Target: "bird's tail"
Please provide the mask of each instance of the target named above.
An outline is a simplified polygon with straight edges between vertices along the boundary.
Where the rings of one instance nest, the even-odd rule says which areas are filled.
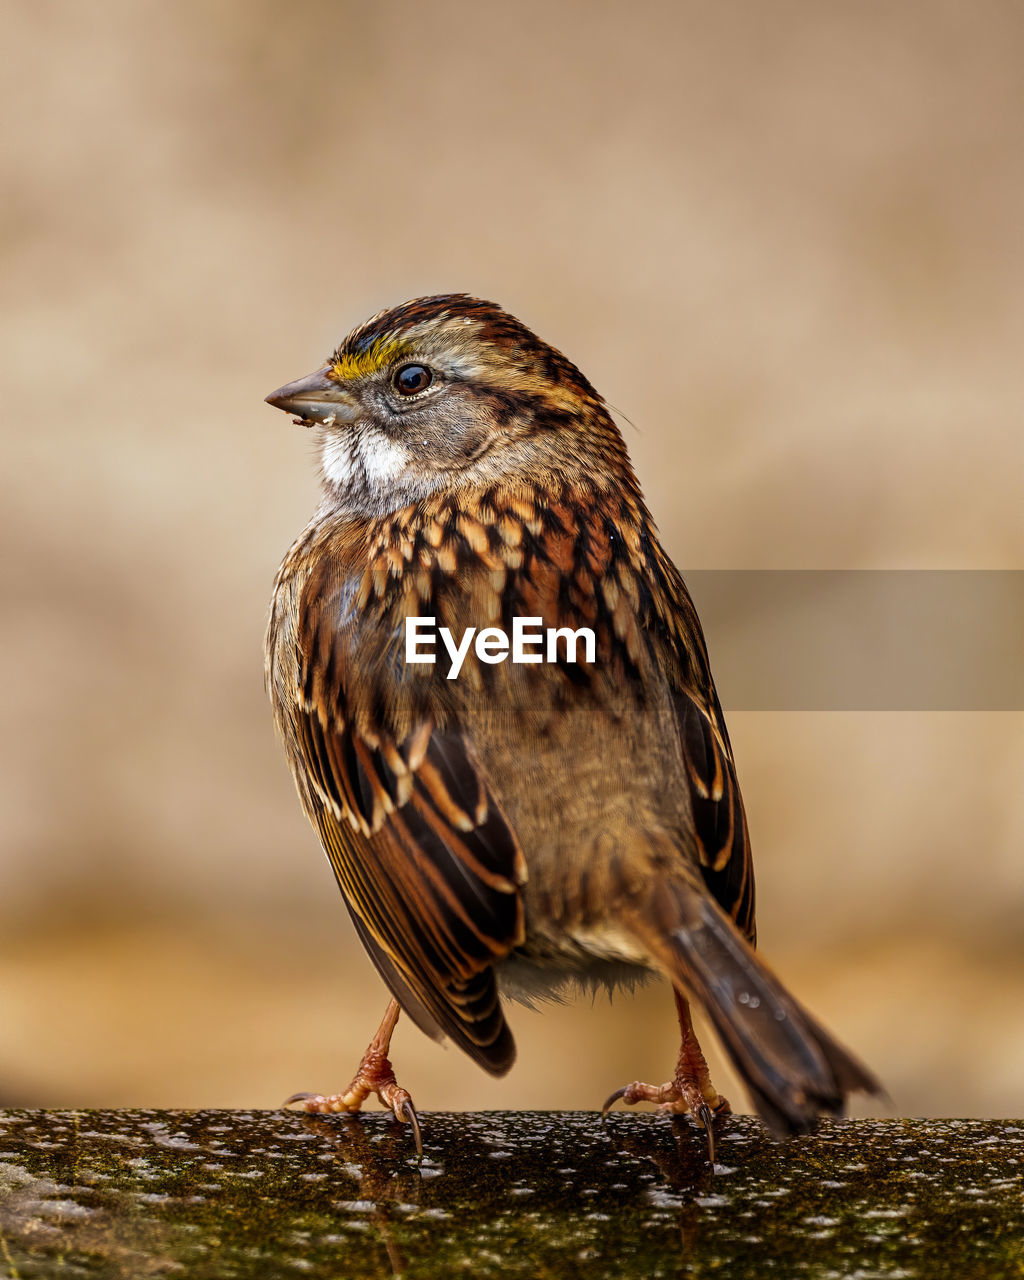
[[[708,894],[688,883],[658,881],[643,905],[629,923],[678,988],[701,1002],[761,1116],[777,1136],[810,1131],[820,1114],[841,1115],[849,1092],[881,1093],[880,1084],[781,984]]]

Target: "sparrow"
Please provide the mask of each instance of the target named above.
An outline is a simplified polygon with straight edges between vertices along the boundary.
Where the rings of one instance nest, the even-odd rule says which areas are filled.
[[[358,935],[393,998],[351,1084],[339,1094],[294,1094],[309,1112],[356,1111],[371,1094],[421,1136],[411,1095],[397,1082],[388,1053],[400,1011],[435,1040],[448,1037],[484,1069],[501,1077],[516,1058],[502,997],[531,1002],[578,988],[612,990],[660,973],[672,986],[681,1037],[676,1069],[663,1085],[632,1081],[604,1104],[650,1102],[703,1124],[713,1164],[713,1119],[730,1109],[713,1085],[691,1021],[690,1002],[701,1004],[760,1115],[777,1136],[810,1131],[821,1114],[841,1114],[850,1091],[879,1092],[878,1082],[784,986],[755,952],[755,893],[748,829],[734,759],[697,613],[679,572],[662,546],[622,439],[603,399],[575,365],[494,303],[454,294],[421,298],[381,313],[355,329],[314,373],[275,390],[266,400],[316,432],[323,483],[319,508],[281,564],[274,586],[266,644],[267,690],[303,808],[320,837]],[[513,652],[515,627],[533,639]]]

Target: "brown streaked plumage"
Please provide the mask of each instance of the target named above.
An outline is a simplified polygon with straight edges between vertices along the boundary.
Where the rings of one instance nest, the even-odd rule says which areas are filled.
[[[688,998],[702,1002],[761,1114],[778,1133],[806,1130],[821,1112],[838,1112],[852,1089],[877,1090],[877,1083],[782,987],[755,954],[754,886],[747,829],[733,758],[697,615],[683,581],[661,546],[618,431],[596,391],[574,365],[493,304],[453,295],[415,300],[358,327],[318,372],[267,397],[320,431],[324,487],[320,509],[282,564],[275,587],[267,646],[268,688],[302,802],[321,837],[360,937],[398,1004],[426,1033],[451,1038],[487,1070],[501,1075],[515,1056],[498,991],[528,999],[573,983],[612,986],[662,972],[675,986],[682,1036],[679,1064],[667,1086],[631,1085],[614,1096],[696,1113],[710,1131],[711,1112],[728,1108],[712,1086],[689,1021]],[[471,656],[451,681],[442,647],[435,666],[405,662],[405,619],[429,616],[458,638],[466,627],[512,629],[515,617],[596,633],[595,661],[559,649],[557,662],[487,664]],[[412,1117],[410,1096],[396,1085],[386,1056],[398,1007],[391,1007],[350,1090],[330,1098],[302,1096],[309,1109],[354,1109],[373,1090],[400,1116]]]

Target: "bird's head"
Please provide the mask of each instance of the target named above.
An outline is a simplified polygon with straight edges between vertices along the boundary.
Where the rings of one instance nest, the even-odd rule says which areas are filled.
[[[266,400],[320,432],[323,475],[327,500],[350,514],[370,516],[394,510],[444,489],[504,482],[592,479],[629,468],[625,448],[600,396],[572,363],[495,304],[460,294],[417,299],[378,315],[352,332],[317,372],[277,389]]]

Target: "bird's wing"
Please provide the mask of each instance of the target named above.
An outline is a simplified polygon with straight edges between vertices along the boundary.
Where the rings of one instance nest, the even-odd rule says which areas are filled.
[[[746,818],[732,754],[717,695],[712,684],[709,700],[684,690],[676,694],[675,707],[689,787],[700,866],[706,884],[721,907],[733,918],[741,932],[753,943],[756,939],[754,878]]]
[[[536,515],[537,525],[543,529],[543,562],[532,566],[528,554],[517,599],[521,613],[543,615],[548,624],[594,627],[598,660],[592,678],[638,690],[658,686],[667,676],[682,750],[694,823],[695,843],[703,878],[713,896],[751,943],[755,940],[754,880],[746,820],[724,717],[713,682],[700,621],[682,578],[663,548],[641,502],[626,492],[611,500],[607,495],[577,494],[572,504],[548,502]],[[580,669],[560,664],[579,694],[590,676],[580,676]]]
[[[610,629],[620,641],[625,673],[633,666],[641,684],[653,678],[645,668],[645,656],[659,674],[668,678],[689,789],[696,848],[705,883],[716,900],[750,942],[755,940],[754,905],[754,872],[745,813],[728,733],[714,683],[698,615],[684,581],[662,546],[648,516],[624,503],[615,529],[631,531],[614,539],[603,567],[604,580],[626,585],[633,579],[641,588],[615,591]],[[630,616],[634,616],[647,646],[631,645]]]
[[[752,944],[756,941],[754,876],[748,829],[727,727],[711,673],[703,632],[693,602],[679,572],[656,541],[649,549],[648,571],[661,588],[654,592],[654,625],[663,640],[663,662],[673,688],[673,700],[692,808],[697,850],[703,878],[714,898]]]
[[[331,625],[337,611],[315,599],[307,605],[297,647],[298,689],[291,713],[297,749],[308,776],[312,814],[356,926],[380,974],[408,1013],[430,1035],[446,1034],[487,1070],[500,1075],[513,1064],[515,1049],[499,1003],[492,965],[522,940],[524,927],[520,886],[525,879],[524,857],[465,735],[454,725],[439,726],[431,711],[401,705],[390,682],[391,696],[373,696],[373,673],[360,663],[358,681],[348,667],[354,641]]]

